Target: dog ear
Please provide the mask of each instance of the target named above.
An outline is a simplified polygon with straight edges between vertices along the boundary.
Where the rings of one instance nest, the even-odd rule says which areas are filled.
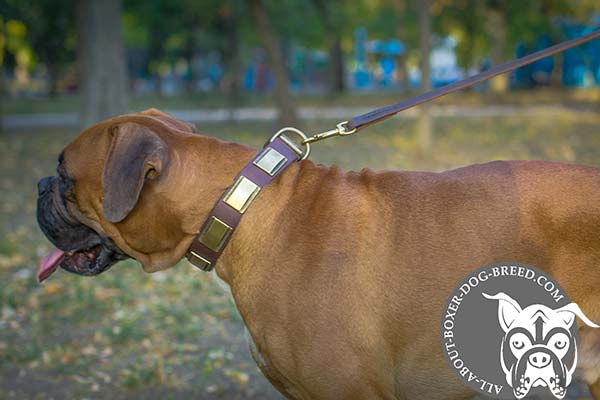
[[[103,196],[103,210],[105,218],[109,221],[115,223],[122,221],[133,209],[138,201],[142,189],[146,181],[159,178],[168,161],[168,150],[166,145],[158,135],[147,127],[133,123],[125,123],[117,126],[113,131],[113,138],[105,161],[102,186]]]
[[[485,298],[495,300],[499,300],[498,307],[498,319],[501,326],[504,332],[508,332],[512,324],[518,316],[521,313],[522,309],[516,300],[513,299],[504,292],[500,292],[492,296],[485,293],[481,293]]]
[[[591,321],[587,317],[576,303],[570,303],[565,306],[561,308],[555,310],[557,314],[561,317],[564,323],[570,328],[575,320],[575,316],[577,316],[587,325],[594,328],[600,328],[600,326]]]

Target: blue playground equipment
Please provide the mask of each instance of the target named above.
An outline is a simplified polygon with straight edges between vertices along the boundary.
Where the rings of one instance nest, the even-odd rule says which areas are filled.
[[[555,67],[555,61],[561,61],[561,85],[568,87],[588,87],[600,84],[600,41],[595,40],[578,47],[567,50],[562,54],[562,58],[547,58],[536,62],[528,66],[516,70],[511,77],[512,88],[527,88],[546,85],[550,84],[550,78]],[[592,32],[600,23],[600,17],[596,17],[591,26],[577,25],[567,20],[560,20],[557,24],[567,40]],[[523,43],[519,43],[516,48],[515,57],[521,57],[535,51],[551,46],[553,43],[549,35],[544,34],[539,36],[532,48],[528,47]]]

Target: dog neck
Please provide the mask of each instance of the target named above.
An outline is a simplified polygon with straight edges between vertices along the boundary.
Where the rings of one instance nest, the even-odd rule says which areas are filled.
[[[256,154],[257,149],[236,143],[223,141],[216,138],[198,135],[181,142],[176,142],[178,147],[174,153],[177,157],[175,169],[179,177],[176,183],[176,190],[182,190],[180,198],[184,201],[181,205],[185,211],[186,219],[183,224],[182,229],[185,234],[197,235],[203,222],[216,202],[233,183],[235,177],[243,167]],[[180,171],[185,171],[184,175]]]
[[[258,150],[250,147],[203,136],[197,136],[189,143],[185,143],[178,153],[183,155],[177,168],[190,172],[185,177],[186,182],[178,185],[195,194],[185,206],[187,218],[182,230],[192,238],[198,233],[203,222],[216,202],[233,183],[235,177],[250,160],[257,154]],[[231,282],[240,274],[241,264],[236,260],[243,259],[252,259],[254,254],[272,245],[266,238],[270,233],[277,230],[277,215],[289,209],[292,202],[293,189],[301,170],[315,165],[310,162],[305,161],[292,165],[277,179],[264,188],[242,217],[241,221],[230,242],[216,266],[217,275],[231,286]]]

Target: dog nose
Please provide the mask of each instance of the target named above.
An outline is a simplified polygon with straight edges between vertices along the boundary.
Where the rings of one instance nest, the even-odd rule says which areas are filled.
[[[53,179],[52,175],[47,177],[43,178],[38,182],[38,195],[40,195],[40,196],[47,191],[50,190]]]
[[[536,352],[529,355],[528,360],[531,365],[537,368],[543,368],[549,364],[551,360],[550,355],[544,352]]]

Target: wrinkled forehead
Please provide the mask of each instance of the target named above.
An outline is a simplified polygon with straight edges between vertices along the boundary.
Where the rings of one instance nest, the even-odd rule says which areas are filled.
[[[134,123],[145,127],[160,135],[163,140],[170,141],[169,139],[197,133],[194,125],[175,118],[167,114],[154,109],[150,109],[139,113],[123,115],[97,123],[79,134],[62,152],[66,169],[74,165],[79,169],[96,169],[102,167],[112,140],[113,132],[121,125],[127,123]]]
[[[74,177],[83,173],[87,170],[99,168],[103,166],[103,161],[110,145],[109,125],[105,124],[99,124],[84,131],[75,137],[63,150],[59,156],[59,160],[60,167],[65,169],[68,173]]]
[[[564,328],[569,331],[566,324],[556,311],[544,305],[536,304],[524,308],[510,328],[518,327],[526,329],[535,338],[537,333],[540,328],[544,336],[553,329],[558,328]]]

